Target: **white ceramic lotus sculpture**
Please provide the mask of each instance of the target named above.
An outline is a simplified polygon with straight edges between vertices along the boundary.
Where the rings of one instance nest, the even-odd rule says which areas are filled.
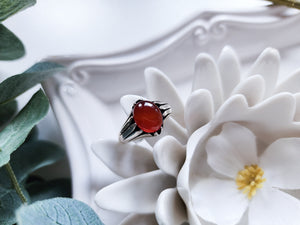
[[[162,135],[137,143],[123,144],[113,140],[101,140],[92,146],[95,153],[109,168],[124,179],[108,186],[99,191],[96,196],[96,202],[102,208],[130,214],[121,224],[150,224],[179,225],[185,222],[190,224],[247,225],[267,225],[300,224],[300,204],[295,190],[300,189],[300,163],[300,122],[300,96],[298,92],[300,88],[300,72],[295,73],[279,84],[277,82],[280,58],[277,50],[268,48],[260,55],[249,72],[245,76],[241,75],[238,58],[231,48],[224,47],[217,64],[208,54],[200,54],[196,60],[192,92],[184,104],[171,81],[161,72],[152,68],[145,70],[148,99],[169,102],[173,111],[172,115],[164,121],[164,131]],[[143,98],[139,96],[127,95],[120,100],[126,113],[129,114],[135,101]]]

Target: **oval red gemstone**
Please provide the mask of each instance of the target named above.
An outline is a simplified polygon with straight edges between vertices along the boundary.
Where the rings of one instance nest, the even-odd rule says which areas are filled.
[[[161,127],[163,123],[163,118],[160,109],[153,102],[149,101],[140,101],[134,106],[133,113],[133,118],[138,127],[144,131],[148,133],[152,133],[158,131]]]

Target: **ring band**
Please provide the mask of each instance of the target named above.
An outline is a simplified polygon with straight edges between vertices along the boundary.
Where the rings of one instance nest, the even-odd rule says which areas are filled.
[[[156,136],[160,134],[163,126],[164,119],[168,117],[171,113],[171,108],[169,104],[164,102],[156,101],[138,100],[132,107],[131,113],[125,122],[120,132],[119,138],[120,142],[124,143],[141,138],[148,137]]]

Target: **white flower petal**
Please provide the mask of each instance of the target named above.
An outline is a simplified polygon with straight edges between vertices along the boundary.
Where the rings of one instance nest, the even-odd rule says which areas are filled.
[[[203,219],[199,219],[201,218],[198,216],[193,208],[194,207],[190,207],[188,208],[187,208],[188,224],[181,224],[184,225],[214,225],[212,224],[207,222],[203,223]]]
[[[282,81],[276,88],[275,93],[284,92],[296,93],[300,92],[300,70],[295,71],[292,75],[288,76],[286,80]]]
[[[217,110],[222,103],[223,99],[222,92],[223,94],[221,83],[220,75],[216,64],[212,57],[207,54],[203,53],[199,55],[198,55],[196,59],[195,66],[194,78],[193,82],[193,86],[192,90],[202,89],[206,89],[210,91],[213,97],[214,101],[214,109]]]
[[[122,221],[120,225],[158,225],[154,214],[131,214]]]
[[[224,99],[226,99],[230,96],[232,91],[235,87],[240,81],[240,64],[237,56],[235,52],[231,47],[227,46],[225,46],[222,51],[219,58],[218,63],[220,73],[221,77],[223,92]]]
[[[251,130],[252,130],[259,139],[264,141],[267,145],[275,141],[276,139],[284,137],[291,137],[299,135],[300,129],[300,123],[295,123],[293,119],[295,115],[295,109],[296,107],[295,98],[292,94],[288,93],[280,93],[275,95],[252,107],[248,107],[248,105],[245,99],[242,95],[236,95],[229,98],[223,105],[220,109],[215,116],[214,123],[220,124],[229,121],[243,122]]]
[[[190,134],[194,132],[196,130],[210,121],[213,116],[214,112],[214,105],[213,100],[211,94],[208,90],[202,89],[201,89],[194,91],[188,98],[185,107],[184,117],[186,126],[189,133]]]
[[[201,225],[201,223],[198,216],[195,211],[192,204],[191,199],[190,201],[191,196],[189,190],[186,189],[182,187],[178,187],[178,184],[177,187],[177,191],[179,194],[184,203],[185,203],[187,216],[189,224],[192,225]]]
[[[175,137],[180,143],[185,144],[186,144],[187,140],[188,140],[187,131],[171,117],[168,117],[164,122],[164,126],[163,128],[166,135],[169,135]]]
[[[92,148],[97,157],[114,172],[120,176],[125,177],[129,177],[158,169],[154,161],[152,153],[150,150],[144,147],[131,143],[124,144],[116,141],[104,140],[100,140],[92,145]]]
[[[148,96],[151,100],[156,100],[166,102],[172,107],[172,115],[176,121],[180,123],[183,127],[184,125],[184,106],[182,101],[174,85],[170,79],[162,72],[157,69],[153,68],[147,68],[145,71],[145,78]]]
[[[245,194],[238,190],[234,180],[223,180],[210,177],[212,178],[203,179],[199,180],[197,185],[191,191],[192,199],[192,203],[197,214],[204,219],[210,222],[215,223],[219,225],[233,225],[239,222],[242,217],[248,206],[249,202]]]
[[[296,106],[294,96],[288,93],[281,93],[276,95],[253,107],[249,110],[246,122],[249,122],[249,128],[262,140],[267,144],[269,144],[279,138],[284,137],[291,137],[299,134],[300,128],[299,124],[294,123],[293,120],[295,114],[295,110]]]
[[[298,179],[300,172],[300,148],[299,150],[300,142],[300,138],[283,138],[277,140],[270,145],[263,153],[260,158],[259,166],[265,171],[265,177],[272,186],[284,189],[300,189],[300,179]]]
[[[249,206],[249,225],[299,225],[300,217],[300,204],[299,200],[279,190],[265,186],[259,190],[252,200]]]
[[[300,199],[300,189],[279,189],[282,191],[298,199]]]
[[[145,100],[145,98],[141,96],[135,95],[124,95],[126,96],[122,96],[120,100],[120,103],[123,109],[128,116],[129,116],[132,110],[132,107],[137,101],[142,99]]]
[[[235,89],[233,90],[232,95],[239,94],[241,94],[245,96],[250,107],[256,104],[262,100],[264,96],[265,92],[265,83],[263,77],[259,75],[255,75],[249,77],[245,80],[237,85]]]
[[[248,209],[244,214],[243,216],[237,225],[249,225],[248,222]]]
[[[218,111],[216,112],[214,121],[212,121],[212,125],[210,126],[216,126],[225,122],[234,121],[239,121],[246,117],[246,115],[249,111],[249,107],[246,99],[245,96],[241,95],[234,95],[225,101]]]
[[[186,149],[186,159],[184,164],[178,175],[177,182],[177,186],[188,190],[196,184],[198,180],[208,176],[222,176],[216,172],[208,165],[207,160],[207,154],[205,148],[207,138],[211,131],[211,123],[209,123],[194,132],[189,139]]]
[[[280,61],[280,57],[279,53],[276,49],[270,48],[266,48],[260,55],[254,64],[249,73],[249,75],[253,75],[258,74],[262,75],[265,81],[266,87],[265,97],[269,97],[273,92],[278,78]]]
[[[242,126],[235,123],[225,123],[220,134],[216,136],[212,137],[208,140],[206,145],[207,159],[208,164],[217,172],[226,176],[233,178],[237,176],[238,171],[243,170],[245,165],[257,164],[256,138],[252,132],[246,128]]]
[[[185,146],[178,142],[174,137],[170,136],[165,136],[157,142],[154,146],[153,155],[154,155],[154,159],[158,167],[164,172],[175,177],[177,177],[178,174],[184,162],[185,158]]]
[[[294,94],[294,95],[296,102],[296,107],[294,119],[296,121],[300,121],[300,93],[296,94]]]
[[[158,170],[139,175],[116,182],[110,185],[105,187],[99,191],[96,195],[95,200],[98,206],[102,208],[114,211],[122,212],[127,213],[139,213],[143,214],[150,213],[154,213],[156,205],[157,200],[161,192],[166,189],[174,187],[177,184],[174,178]]]
[[[183,202],[178,193],[176,188],[171,188],[173,189],[167,189],[162,192],[159,197],[157,203],[157,205],[155,213],[157,220],[159,224],[168,225],[183,225],[181,224],[187,221],[187,216],[184,202]]]

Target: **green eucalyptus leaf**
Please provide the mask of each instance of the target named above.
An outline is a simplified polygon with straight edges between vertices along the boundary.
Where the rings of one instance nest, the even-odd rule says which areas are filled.
[[[17,193],[12,189],[4,189],[0,187],[0,224],[3,225],[10,225],[15,223],[16,222],[15,215],[14,211],[18,208],[19,208],[22,203]]]
[[[17,178],[20,183],[24,181],[31,173],[41,168],[52,164],[64,158],[65,156],[65,151],[59,146],[53,143],[46,141],[35,141],[26,143],[19,148],[12,156],[10,163],[14,171]]]
[[[4,125],[11,120],[16,113],[18,108],[17,102],[15,101],[11,101],[5,104],[1,105],[0,106],[0,128]]]
[[[0,188],[0,224],[3,225],[11,225],[16,223],[15,210],[17,210],[22,204],[22,200],[21,202],[20,198],[14,189],[5,189],[1,187]],[[26,191],[22,188],[23,193],[27,196],[27,199],[29,199]]]
[[[41,200],[48,199],[56,197],[71,197],[71,180],[68,178],[59,178],[61,179],[57,179],[48,181],[40,181],[32,182],[26,185],[26,188],[30,196],[32,202],[33,202]]]
[[[3,104],[7,102],[12,100],[20,95],[37,84],[41,83],[44,80],[50,77],[56,73],[57,72],[62,70],[63,68],[64,67],[56,63],[50,62],[41,62],[34,65],[26,71],[24,73],[16,75],[13,76],[8,78],[1,83],[0,84],[0,104]]]
[[[54,198],[48,200],[38,201],[28,206],[22,206],[17,210],[16,214],[18,225],[26,225],[41,224],[54,225],[58,224],[69,225],[104,225],[100,220],[96,214],[89,206],[84,203],[74,199],[64,198]]]
[[[24,46],[20,40],[9,30],[4,26],[5,25],[0,24],[0,60],[12,60],[20,58],[25,55],[25,50]],[[1,6],[0,7],[0,12],[1,10]],[[1,4],[1,0],[0,3]]]
[[[24,73],[30,73],[28,74],[35,73],[52,72],[54,70],[56,71],[58,69],[60,70],[64,67],[61,65],[53,62],[49,62],[45,61],[46,62],[40,62],[35,64],[25,71]]]
[[[30,174],[35,171],[41,168],[52,164],[64,158],[65,156],[65,152],[62,148],[55,144],[47,141],[34,141],[25,143],[19,147],[17,151],[16,151],[11,154],[10,164],[13,170],[19,183],[24,183]],[[12,188],[11,184],[6,181],[10,179],[4,167],[0,168],[0,169],[0,186],[7,188]]]
[[[2,21],[19,11],[24,9],[35,4],[37,2],[34,0],[1,0],[0,3],[0,21]]]
[[[0,167],[9,162],[11,153],[15,151],[25,140],[27,136],[33,127],[46,115],[49,108],[49,105],[47,97],[44,94],[42,90],[37,91],[26,105],[18,114],[0,133]]]

